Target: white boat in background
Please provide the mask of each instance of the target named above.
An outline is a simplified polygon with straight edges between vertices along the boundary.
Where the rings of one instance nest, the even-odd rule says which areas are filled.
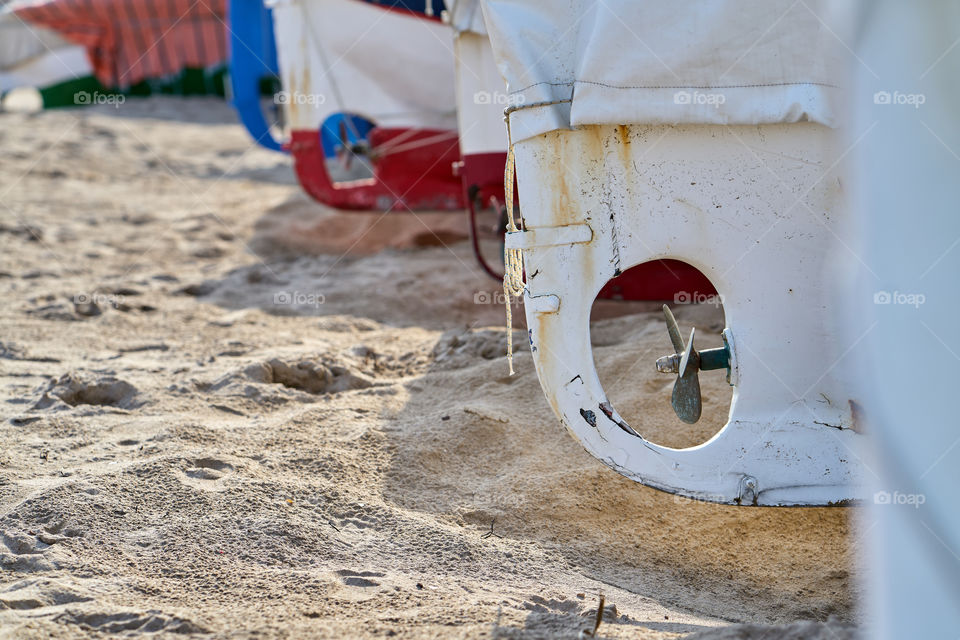
[[[863,469],[855,452],[862,437],[858,398],[824,275],[833,246],[831,226],[843,217],[835,144],[837,77],[842,71],[839,44],[818,19],[823,3],[793,4],[779,0],[759,5],[748,14],[733,0],[698,0],[679,9],[670,3],[626,1],[598,3],[576,0],[560,7],[529,0],[484,0],[485,21],[499,70],[505,73],[511,104],[508,119],[515,157],[523,229],[506,235],[513,268],[508,279],[523,296],[533,359],[547,399],[566,427],[588,451],[616,471],[647,486],[701,500],[740,505],[828,505],[865,497]],[[675,352],[655,362],[659,370],[676,376],[672,403],[681,427],[700,418],[699,375],[726,375],[734,391],[727,424],[705,444],[679,450],[645,440],[643,424],[629,425],[609,402],[597,374],[591,349],[589,319],[593,299],[611,278],[635,265],[667,257],[685,262],[707,275],[721,298],[726,322],[722,344],[696,345],[694,331],[681,333],[668,310],[663,345]]]
[[[22,20],[8,7],[0,8],[0,97],[19,89],[37,90],[91,75],[92,69],[84,47],[70,43],[52,30],[39,26],[32,26]]]
[[[100,103],[116,105],[115,94],[130,92],[136,95],[157,91],[191,94],[217,93],[226,53],[225,0],[211,0],[201,3],[179,0],[158,3],[146,0],[23,0],[5,4],[0,12],[0,91],[13,92],[22,89],[41,93],[41,107],[81,106]]]
[[[449,30],[436,17],[401,7],[383,6],[357,0],[275,0],[267,4],[272,8],[282,87],[281,100],[298,178],[308,193],[321,202],[342,209],[458,209],[463,207],[462,187],[453,165],[459,160],[454,85],[454,65]],[[340,161],[343,166],[355,160],[368,168],[365,177],[336,182],[330,174],[336,167],[324,157],[320,131],[327,120],[336,114],[349,114],[374,124],[368,134],[352,130],[354,119],[342,120]]]
[[[447,8],[442,18],[454,31],[453,43],[456,63],[456,98],[461,160],[458,164],[458,173],[463,183],[469,216],[474,253],[485,272],[497,279],[502,278],[502,267],[489,258],[482,245],[492,236],[500,254],[504,197],[504,170],[507,154],[507,137],[503,122],[503,112],[507,105],[506,85],[496,65],[479,3],[472,0],[446,0]]]

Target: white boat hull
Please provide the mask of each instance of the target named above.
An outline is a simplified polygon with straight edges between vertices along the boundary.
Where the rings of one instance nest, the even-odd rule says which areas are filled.
[[[527,285],[524,301],[534,362],[547,399],[564,424],[590,453],[625,476],[659,489],[713,502],[767,505],[830,504],[864,497],[862,470],[855,452],[860,438],[855,394],[838,340],[840,321],[830,304],[825,269],[833,245],[830,227],[842,213],[832,129],[810,123],[760,126],[585,126],[573,131],[553,131],[515,144],[517,171],[525,231],[508,235],[507,247],[523,248]],[[643,435],[643,425],[628,426],[608,401],[596,372],[591,350],[589,318],[595,295],[611,277],[636,264],[664,257],[687,261],[709,277],[722,298],[731,355],[733,398],[727,425],[708,442],[685,450],[660,446],[630,432],[631,428]],[[670,352],[665,328],[664,354]]]

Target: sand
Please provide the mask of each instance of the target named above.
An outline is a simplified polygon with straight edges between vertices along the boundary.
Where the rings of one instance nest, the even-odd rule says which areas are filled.
[[[850,637],[859,623],[859,537],[852,509],[757,509],[694,503],[639,486],[592,459],[561,427],[543,398],[521,330],[515,337],[517,376],[507,376],[502,306],[491,303],[497,287],[473,263],[460,214],[338,214],[309,201],[296,185],[288,158],[252,147],[226,105],[207,99],[150,98],[102,108],[0,116],[0,247],[2,418],[0,422],[0,638],[78,638],[166,633],[207,637],[432,637],[573,638],[592,626],[600,593],[607,604],[598,635],[610,638]],[[654,372],[653,359],[669,352],[669,341],[656,304],[598,304],[593,330],[595,358],[612,400],[642,434],[674,447],[703,441],[723,425],[731,393],[721,376],[704,376],[704,419],[693,428],[678,422],[669,406],[671,378]],[[683,307],[677,313],[681,326],[697,325],[699,345],[718,345],[723,313],[711,307]]]

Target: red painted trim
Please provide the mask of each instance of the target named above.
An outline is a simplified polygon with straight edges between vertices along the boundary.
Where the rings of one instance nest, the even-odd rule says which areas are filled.
[[[478,189],[478,197],[484,208],[490,204],[490,199],[494,197],[502,204],[504,203],[504,170],[507,156],[506,152],[493,152],[488,153],[465,155],[462,159],[462,163],[459,169],[459,173],[463,181],[465,193],[468,194],[472,185]],[[514,191],[516,204],[516,187]]]
[[[486,259],[481,249],[477,221],[478,209],[485,209],[494,206],[494,200],[501,208],[505,201],[504,186],[504,169],[507,156],[506,152],[490,152],[490,153],[463,155],[459,168],[459,174],[462,178],[465,197],[468,209],[471,245],[475,258],[485,273],[499,281],[503,280],[502,264],[490,264]],[[515,187],[514,192],[515,208],[517,203]]]
[[[294,130],[286,146],[293,156],[295,171],[299,181],[307,193],[319,202],[338,209],[357,210],[457,210],[465,207],[461,180],[454,173],[452,165],[460,159],[456,135],[420,147],[385,155],[374,162],[374,175],[372,179],[334,184],[329,178],[318,130]],[[370,132],[369,141],[372,148],[377,148],[398,135],[404,134],[403,145],[444,134],[446,130],[419,130],[407,138],[407,129],[377,127]]]
[[[465,155],[462,159],[463,164],[460,170],[460,174],[466,184],[475,184],[483,188],[493,185],[499,185],[501,192],[503,191],[504,172],[507,153],[505,151]]]

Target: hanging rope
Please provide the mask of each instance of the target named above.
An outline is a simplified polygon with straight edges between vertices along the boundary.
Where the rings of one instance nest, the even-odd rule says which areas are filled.
[[[504,251],[504,262],[505,270],[503,280],[506,308],[508,345],[507,350],[509,373],[513,376],[512,316],[511,297],[521,298],[525,290],[523,275],[524,268],[522,251],[518,249],[508,249],[505,244]],[[507,227],[507,233],[513,233],[519,230],[515,222],[513,208],[513,201],[515,166],[515,161],[510,122],[510,116],[515,111],[572,102],[572,98],[526,104],[518,104],[507,107],[504,112],[508,139],[508,152],[504,179],[505,205],[508,216]]]
[[[523,280],[523,259],[521,249],[508,249],[505,244],[504,253],[504,261],[505,269],[503,283],[506,306],[507,336],[508,340],[507,349],[508,366],[510,375],[514,375],[513,361],[512,328],[512,318],[511,297],[522,297],[525,286]],[[507,225],[507,233],[517,232],[518,228],[515,223],[513,207],[514,201],[513,197],[515,168],[514,153],[510,129],[509,112],[506,116],[508,139],[508,152],[504,180],[505,204],[508,216]]]

